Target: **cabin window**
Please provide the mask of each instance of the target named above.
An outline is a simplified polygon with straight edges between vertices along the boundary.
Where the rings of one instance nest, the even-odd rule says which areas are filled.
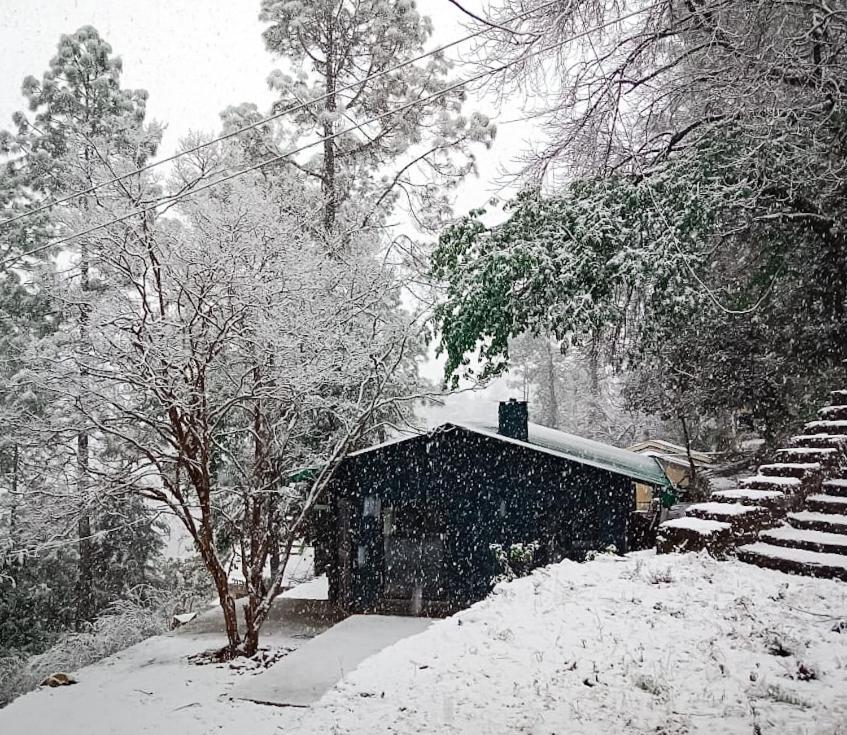
[[[501,500],[498,511],[498,515],[502,518],[506,516],[506,502],[505,500]]]
[[[641,483],[635,483],[635,507],[636,511],[649,511],[651,508],[654,495],[652,486]]]
[[[444,511],[435,503],[419,501],[411,501],[402,503],[391,508],[391,535],[407,538],[417,538],[436,535],[443,532],[446,522]]]
[[[388,507],[383,510],[383,536],[388,537],[394,535],[396,531],[396,510],[392,507]]]
[[[364,497],[363,506],[363,517],[379,517],[381,508],[381,499],[376,495],[368,495]]]

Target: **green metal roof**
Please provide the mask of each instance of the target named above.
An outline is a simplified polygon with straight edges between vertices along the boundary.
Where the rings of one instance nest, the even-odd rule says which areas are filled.
[[[531,447],[566,459],[624,475],[638,481],[657,486],[670,486],[671,484],[658,461],[653,457],[643,455],[596,441],[532,423],[528,423],[528,441],[526,442],[505,437],[499,434],[497,425],[484,422],[450,422],[457,426],[488,435],[501,440]]]

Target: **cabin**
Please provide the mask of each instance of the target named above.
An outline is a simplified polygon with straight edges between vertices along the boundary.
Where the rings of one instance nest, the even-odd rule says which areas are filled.
[[[685,447],[660,439],[648,439],[628,447],[629,451],[648,456],[653,457],[659,461],[666,475],[678,492],[684,497],[691,488],[691,464],[693,461],[696,473],[713,465],[714,459],[712,455],[702,452],[692,450],[690,460]],[[636,505],[638,510],[649,510],[654,497],[653,487],[644,483],[636,483]]]
[[[351,453],[342,463],[329,489],[325,504],[315,519],[315,559],[317,572],[327,572],[330,600],[348,613],[379,612],[441,615],[460,609],[486,596],[502,569],[503,552],[521,551],[521,563],[536,566],[568,558],[583,559],[589,551],[613,549],[622,553],[629,550],[636,482],[660,488],[671,484],[656,459],[530,423],[527,403],[512,400],[500,404],[497,424],[448,422],[424,434],[403,438]]]

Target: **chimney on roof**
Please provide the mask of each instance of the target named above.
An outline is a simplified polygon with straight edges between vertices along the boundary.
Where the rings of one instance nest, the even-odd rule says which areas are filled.
[[[525,401],[519,401],[511,399],[507,402],[500,402],[498,414],[498,433],[503,436],[522,441],[528,441],[528,403]]]

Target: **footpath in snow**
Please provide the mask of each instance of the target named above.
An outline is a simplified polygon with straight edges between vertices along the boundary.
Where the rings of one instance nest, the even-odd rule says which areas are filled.
[[[307,706],[315,703],[348,672],[353,670],[364,660],[404,638],[421,632],[434,622],[428,618],[373,615],[352,615],[285,656],[277,663],[261,674],[249,677],[232,690],[231,696],[271,705]]]
[[[731,561],[721,562],[695,555],[665,556],[638,554],[622,559],[606,558],[585,564],[562,563],[496,589],[488,599],[370,657],[311,708],[270,707],[231,698],[228,693],[249,674],[226,667],[189,665],[184,656],[211,645],[213,634],[157,637],[102,663],[77,672],[79,685],[27,694],[0,712],[2,735],[93,735],[145,733],[274,733],[530,733],[534,735],[634,733],[673,735],[703,733],[847,735],[847,584],[792,576]],[[268,643],[296,647],[303,643],[294,628],[277,627]]]

